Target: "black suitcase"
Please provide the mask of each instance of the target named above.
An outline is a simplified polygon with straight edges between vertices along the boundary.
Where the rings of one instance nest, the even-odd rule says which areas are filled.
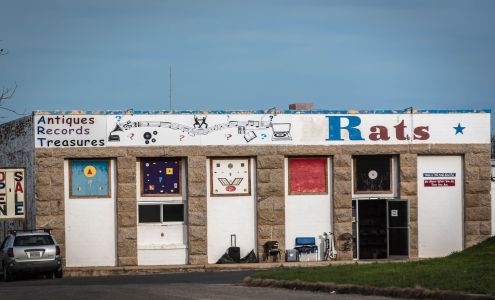
[[[236,244],[236,236],[237,235],[233,234],[231,236],[231,247],[228,248],[228,255],[237,263],[239,263],[241,258],[240,251],[240,247],[237,247]]]

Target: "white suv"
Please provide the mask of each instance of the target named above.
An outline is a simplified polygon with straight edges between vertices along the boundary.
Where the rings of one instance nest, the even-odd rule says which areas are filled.
[[[44,273],[47,278],[54,278],[52,277],[62,278],[62,266],[60,249],[51,235],[49,231],[17,231],[9,234],[0,246],[0,255],[1,265],[3,272],[3,279],[7,281],[11,280],[15,274],[22,273]]]

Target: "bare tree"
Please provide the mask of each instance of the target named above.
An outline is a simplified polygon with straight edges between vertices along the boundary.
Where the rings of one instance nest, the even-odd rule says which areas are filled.
[[[5,106],[5,102],[13,97],[16,91],[17,87],[17,83],[14,83],[14,86],[10,87],[2,87],[0,93],[0,110],[2,110],[10,112],[19,115],[24,115],[23,113],[19,113],[16,111]],[[8,51],[4,49],[0,49],[0,56],[8,55]]]

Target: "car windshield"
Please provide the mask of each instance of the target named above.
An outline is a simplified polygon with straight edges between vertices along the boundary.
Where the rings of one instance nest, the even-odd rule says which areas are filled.
[[[29,235],[27,236],[17,236],[14,241],[14,246],[40,246],[53,245],[54,243],[53,239],[48,235]]]

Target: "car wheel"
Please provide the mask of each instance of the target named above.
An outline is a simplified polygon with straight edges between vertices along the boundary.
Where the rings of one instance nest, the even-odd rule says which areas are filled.
[[[55,272],[55,277],[58,278],[62,278],[63,276],[63,270],[61,269]]]
[[[54,277],[54,272],[46,272],[45,274],[45,278],[48,279],[53,279]]]
[[[4,264],[3,269],[3,280],[7,282],[12,280],[12,275],[8,273],[6,266]]]

